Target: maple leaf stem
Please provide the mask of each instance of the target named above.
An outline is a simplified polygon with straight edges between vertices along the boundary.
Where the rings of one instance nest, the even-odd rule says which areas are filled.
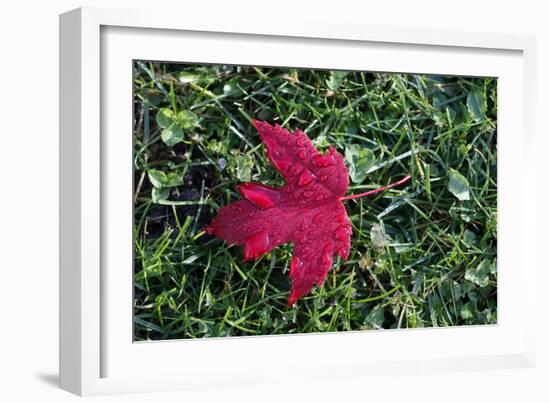
[[[379,188],[362,193],[353,195],[345,196],[339,199],[342,201],[345,201],[355,199],[362,197],[369,196],[380,192],[400,185],[410,180],[411,176],[408,175],[398,181],[385,186],[379,187]]]

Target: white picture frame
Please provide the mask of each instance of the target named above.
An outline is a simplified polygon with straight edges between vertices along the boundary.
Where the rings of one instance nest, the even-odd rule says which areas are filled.
[[[126,393],[284,382],[295,378],[298,371],[302,380],[391,374],[528,367],[535,363],[535,321],[530,319],[536,296],[527,279],[537,277],[536,245],[528,237],[537,231],[532,196],[537,174],[524,176],[514,169],[513,158],[521,158],[525,167],[533,164],[536,145],[533,110],[535,82],[534,39],[528,36],[380,27],[304,20],[298,25],[283,25],[267,20],[242,21],[218,18],[181,20],[177,15],[146,10],[121,10],[83,7],[60,16],[60,387],[80,395]],[[131,249],[127,232],[131,229],[131,181],[125,159],[131,151],[131,137],[109,135],[127,132],[131,116],[131,66],[126,63],[134,59],[296,66],[469,75],[494,75],[499,77],[499,214],[498,325],[455,328],[359,332],[140,343],[132,343],[131,298]],[[134,370],[136,360],[159,364],[155,373]],[[523,291],[522,298],[511,304],[510,288]],[[370,347],[362,354],[354,354],[353,347],[362,343]],[[330,61],[315,49],[330,50],[335,57]],[[321,359],[315,354],[321,347],[327,354]],[[416,347],[385,349],[388,345]],[[112,248],[114,238],[122,247]],[[186,51],[175,50],[184,42]],[[211,371],[213,361],[218,363],[216,371]],[[114,263],[123,270],[110,270]],[[296,359],[302,354],[307,360]]]

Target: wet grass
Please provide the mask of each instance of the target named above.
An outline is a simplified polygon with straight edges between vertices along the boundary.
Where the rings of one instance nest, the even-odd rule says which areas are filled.
[[[388,328],[408,328],[496,323],[496,259],[497,189],[496,79],[282,69],[227,66],[200,66],[135,62],[134,135],[135,176],[134,180],[135,340],[145,340],[336,331]],[[292,251],[291,244],[279,247],[255,262],[242,263],[242,247],[231,247],[201,231],[220,207],[238,199],[235,184],[251,180],[279,186],[282,180],[265,157],[251,118],[278,123],[290,130],[302,128],[321,151],[331,144],[346,157],[355,177],[347,194],[358,193],[398,180],[405,175],[413,176],[408,184],[365,199],[351,200],[345,203],[353,228],[351,255],[347,261],[336,260],[324,284],[290,308],[286,305],[291,283],[288,274]]]

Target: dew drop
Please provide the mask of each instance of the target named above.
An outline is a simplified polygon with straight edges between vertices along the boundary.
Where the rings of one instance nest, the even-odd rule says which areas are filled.
[[[295,256],[294,255],[291,262],[290,271],[291,275],[298,269],[301,267],[302,263],[299,258],[298,258]]]
[[[329,154],[327,154],[323,156],[317,154],[314,158],[313,156],[313,164],[319,167],[327,167],[335,164],[333,157]]]
[[[306,191],[303,193],[304,197],[309,198],[313,196],[313,192],[308,190],[309,191]]]
[[[299,165],[295,164],[291,164],[288,168],[288,173],[291,175],[296,175],[300,173],[302,169]]]
[[[273,159],[269,158],[272,163],[276,169],[282,172],[286,172],[291,164],[291,162],[290,160],[282,159],[283,158]]]
[[[299,186],[303,186],[307,185],[313,181],[314,177],[309,170],[305,169],[301,174],[299,178],[298,183]]]
[[[341,241],[344,242],[348,239],[349,235],[349,233],[347,229],[343,227],[339,227],[335,232],[336,238]]]
[[[342,247],[335,252],[344,259],[348,259],[347,258],[349,255],[349,250],[346,249]]]

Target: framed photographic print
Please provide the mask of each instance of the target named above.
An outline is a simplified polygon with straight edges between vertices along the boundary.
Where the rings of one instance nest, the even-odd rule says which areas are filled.
[[[536,177],[521,175],[515,164],[529,167],[535,143],[530,104],[534,86],[533,39],[522,36],[388,29],[307,21],[291,28],[268,23],[219,20],[179,22],[175,17],[135,10],[77,9],[61,16],[61,155],[60,380],[63,388],[82,395],[254,384],[290,380],[295,369],[305,379],[353,375],[530,366],[534,357],[533,332],[526,313],[535,299],[527,284],[537,267],[529,234],[534,232],[534,213],[525,189],[532,189]],[[526,293],[518,303],[516,290]]]

